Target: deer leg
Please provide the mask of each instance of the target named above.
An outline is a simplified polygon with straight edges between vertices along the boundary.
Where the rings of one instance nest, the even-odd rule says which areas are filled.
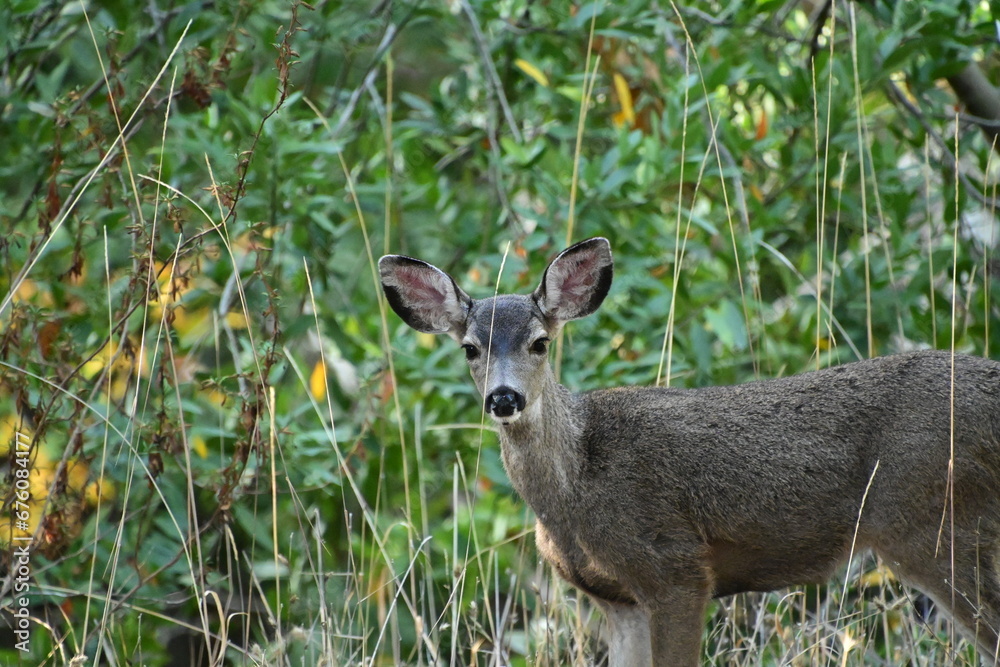
[[[647,612],[637,605],[629,605],[606,602],[599,602],[609,624],[608,651],[608,667],[652,667],[652,659],[649,618]]]
[[[947,548],[936,558],[918,549],[898,559],[888,554],[886,559],[898,572],[904,581],[917,587],[934,600],[938,607],[948,613],[966,638],[976,644],[984,664],[1000,664],[998,649],[1000,645],[1000,577],[998,573],[1000,541],[976,545],[976,536],[968,536],[968,540],[959,540],[955,548],[953,573],[951,557]]]
[[[707,581],[705,585],[685,585],[671,589],[668,594],[659,596],[655,604],[650,606],[650,626],[653,661],[654,667],[696,667],[700,664],[701,642],[705,621],[705,611],[710,596]]]
[[[975,586],[976,595],[971,601],[975,606],[974,616],[975,622],[968,630],[970,639],[976,642],[983,664],[1000,665],[1000,575],[997,568],[1000,563],[1000,544],[993,544],[991,548],[991,553],[981,558],[977,576],[973,575],[971,585]]]

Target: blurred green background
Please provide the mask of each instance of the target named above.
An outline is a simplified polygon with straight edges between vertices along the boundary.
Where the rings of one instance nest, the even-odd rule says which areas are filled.
[[[576,391],[622,384],[701,386],[775,376],[928,345],[998,356],[996,129],[1000,120],[996,8],[973,0],[831,3],[809,0],[559,2],[554,0],[323,2],[13,2],[0,6],[0,450],[5,574],[10,574],[12,538],[32,536],[29,652],[14,650],[12,577],[3,580],[0,659],[4,664],[63,664],[83,655],[93,664],[600,664],[600,619],[578,593],[555,581],[534,551],[531,514],[512,492],[457,345],[408,330],[381,302],[373,261],[386,251],[417,256],[451,272],[473,296],[533,289],[550,257],[573,241],[600,234],[612,241],[617,278],[600,312],[569,327],[559,361],[562,381]],[[839,585],[720,601],[706,621],[706,661],[715,664],[939,664],[949,660],[949,632],[875,561],[858,560]],[[16,498],[17,436],[30,441],[30,502]],[[14,519],[28,510],[27,532]]]

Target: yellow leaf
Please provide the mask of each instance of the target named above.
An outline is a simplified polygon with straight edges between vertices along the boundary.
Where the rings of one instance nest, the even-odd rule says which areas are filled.
[[[533,79],[539,84],[544,87],[549,87],[549,81],[546,75],[538,68],[524,59],[516,59],[514,64],[526,74]]]
[[[890,582],[895,581],[895,575],[889,568],[882,565],[862,575],[859,580],[862,585],[868,587],[882,586]]]
[[[226,314],[226,320],[230,327],[234,329],[242,329],[247,328],[247,321],[243,313],[239,311],[231,311]]]
[[[31,501],[40,503],[44,507],[44,502],[48,497],[48,493],[55,476],[54,471],[48,467],[40,467],[36,464],[35,468],[31,470],[28,478],[29,482],[29,489],[31,496]],[[39,512],[41,511],[41,507],[39,507]],[[36,523],[31,525],[38,525]]]
[[[623,122],[627,122],[631,127],[635,122],[635,118],[632,95],[626,80],[621,74],[615,73],[613,76],[614,85],[621,109],[621,114],[620,118]]]
[[[216,407],[221,407],[225,406],[228,397],[225,393],[213,388],[202,390],[201,395],[210,403]]]
[[[103,347],[84,364],[81,370],[81,374],[87,379],[91,379],[104,369],[113,357],[118,347],[117,341],[112,341]]]
[[[116,496],[116,490],[113,481],[102,479],[92,482],[87,486],[85,494],[85,499],[88,506],[96,506],[99,500],[103,502],[113,500]]]
[[[77,460],[72,459],[67,462],[67,468],[66,475],[68,488],[75,492],[79,492],[85,489],[88,482],[90,472],[87,464]]]
[[[14,295],[15,302],[32,303],[45,307],[50,307],[53,302],[50,291],[40,291],[36,283],[26,278],[20,285]],[[34,299],[37,295],[38,299]]]
[[[433,334],[429,333],[419,332],[417,334],[417,341],[419,346],[425,349],[431,349],[435,347],[438,338]]]
[[[315,400],[320,401],[325,398],[326,390],[326,368],[321,360],[316,362],[312,371],[309,382],[311,394]]]
[[[207,446],[204,438],[199,435],[195,435],[190,440],[190,447],[199,457],[203,459],[207,458],[208,454]]]

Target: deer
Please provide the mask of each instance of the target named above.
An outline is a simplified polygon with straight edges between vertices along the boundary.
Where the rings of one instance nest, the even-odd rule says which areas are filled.
[[[611,667],[683,667],[699,665],[707,605],[712,598],[826,582],[854,554],[873,552],[900,580],[928,595],[991,665],[997,660],[1000,625],[1000,362],[934,349],[880,357],[779,378],[704,388],[622,387],[573,393],[557,381],[548,359],[550,346],[567,322],[593,314],[607,297],[614,273],[611,246],[605,238],[590,238],[564,250],[551,260],[534,292],[472,299],[449,274],[417,258],[386,254],[378,263],[386,302],[406,324],[420,332],[446,334],[462,346],[485,411],[498,428],[502,461],[513,487],[534,512],[536,548],[558,575],[593,599],[606,618],[608,660]]]

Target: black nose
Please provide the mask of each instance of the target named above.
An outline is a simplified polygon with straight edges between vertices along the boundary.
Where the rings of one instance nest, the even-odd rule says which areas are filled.
[[[523,411],[525,404],[525,399],[523,395],[509,387],[503,386],[491,392],[487,398],[486,405],[487,411],[498,417],[510,417],[516,412]]]

